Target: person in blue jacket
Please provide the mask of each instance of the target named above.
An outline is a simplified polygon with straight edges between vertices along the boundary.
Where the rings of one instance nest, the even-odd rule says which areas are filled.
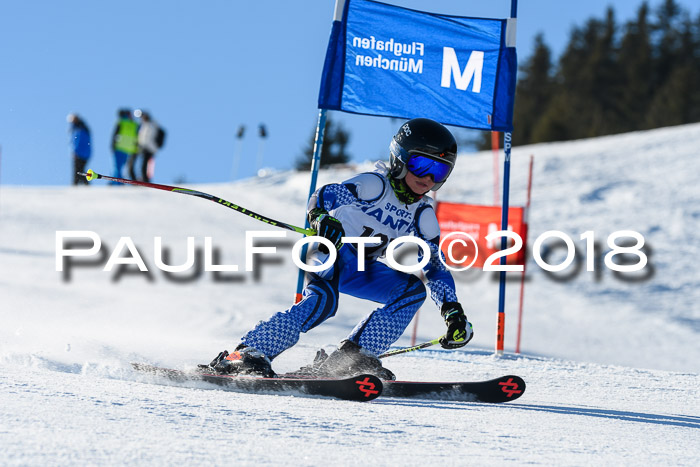
[[[70,143],[73,160],[73,185],[77,185],[81,184],[88,185],[87,179],[83,176],[78,175],[78,172],[84,173],[86,165],[91,156],[91,138],[89,129],[83,120],[76,114],[72,113],[67,116],[67,120],[70,124],[69,133],[70,131]]]
[[[443,348],[463,347],[473,337],[473,331],[457,298],[454,280],[441,258],[440,229],[428,190],[438,190],[448,178],[456,161],[457,144],[451,132],[438,122],[424,118],[416,118],[404,123],[390,143],[390,167],[379,161],[375,171],[359,174],[341,183],[325,185],[314,193],[308,204],[308,217],[312,228],[337,247],[337,259],[331,268],[317,273],[307,273],[305,288],[300,302],[260,323],[244,335],[234,352],[222,351],[209,365],[212,371],[220,374],[274,376],[270,361],[297,343],[301,332],[308,332],[336,314],[340,292],[379,304],[350,333],[330,356],[320,351],[313,365],[299,370],[312,376],[334,377],[353,376],[360,373],[372,373],[385,380],[395,379],[392,372],[383,367],[377,356],[383,353],[400,337],[427,296],[426,285],[446,324],[446,334],[439,340]],[[430,258],[424,269],[427,285],[415,275],[399,271],[379,261],[391,240],[410,235],[421,238],[430,248]],[[380,243],[364,247],[364,270],[358,266],[358,244],[342,243],[342,237],[374,237]],[[325,263],[330,251],[323,245],[311,250],[312,262]]]

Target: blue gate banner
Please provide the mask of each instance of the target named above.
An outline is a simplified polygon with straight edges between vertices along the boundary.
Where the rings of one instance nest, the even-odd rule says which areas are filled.
[[[334,21],[328,46],[319,95],[319,108],[362,114],[406,118],[427,117],[449,125],[505,132],[511,131],[517,67],[514,33],[515,19],[491,19],[451,16],[423,12],[366,0],[346,0],[341,20]]]

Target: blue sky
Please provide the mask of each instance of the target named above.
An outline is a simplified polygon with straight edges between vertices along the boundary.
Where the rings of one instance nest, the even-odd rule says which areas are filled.
[[[118,107],[145,108],[169,131],[166,146],[157,156],[155,182],[171,184],[178,179],[187,183],[224,182],[233,179],[237,128],[243,124],[247,129],[240,148],[241,160],[235,178],[251,177],[257,172],[257,156],[261,147],[256,128],[263,122],[269,132],[263,148],[263,166],[282,170],[292,168],[311,136],[317,120],[317,95],[335,0],[290,1],[237,1],[209,0],[205,2],[124,0],[117,2],[27,0],[0,3],[0,184],[27,185],[69,185],[72,171],[65,115],[73,111],[84,117],[93,132],[93,157],[88,166],[99,172],[111,174],[112,157],[109,145]],[[570,30],[592,16],[602,18],[609,1],[520,0],[518,8],[518,54],[521,61],[530,55],[535,35],[541,31],[555,54],[559,54],[568,40]],[[356,161],[384,158],[397,123],[385,118],[332,113],[332,118],[342,122],[351,133],[349,151]],[[510,11],[510,1],[393,0],[385,2],[421,10],[454,15],[506,18]],[[618,23],[632,18],[642,0],[614,1]],[[678,1],[695,16],[700,8],[694,1]],[[654,9],[661,0],[649,1]]]

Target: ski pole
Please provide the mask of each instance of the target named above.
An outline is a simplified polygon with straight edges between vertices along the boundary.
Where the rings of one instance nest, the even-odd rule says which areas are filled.
[[[118,183],[135,185],[194,196],[212,201],[246,215],[257,220],[274,226],[293,231],[309,236],[318,234],[314,229],[306,229],[282,222],[261,215],[216,196],[202,192],[185,188],[138,181],[103,175],[95,172],[90,169],[86,173],[78,172],[78,175],[85,176],[88,181],[99,179],[103,179],[118,182]]]
[[[378,356],[378,358],[383,358],[396,355],[414,351],[422,349],[438,344],[440,340],[443,336],[435,339],[431,341],[420,344],[410,347],[397,349],[390,351],[384,353]]]

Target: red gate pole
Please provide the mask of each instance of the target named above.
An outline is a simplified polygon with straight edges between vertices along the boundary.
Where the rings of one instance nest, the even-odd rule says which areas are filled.
[[[519,309],[516,344],[515,351],[516,355],[520,353],[521,335],[523,310],[524,292],[526,274],[527,258],[527,243],[529,223],[528,222],[531,200],[532,176],[533,172],[534,156],[530,156],[528,183],[526,206],[523,218],[523,243],[524,247],[523,264],[523,269],[521,277],[519,303]]]

